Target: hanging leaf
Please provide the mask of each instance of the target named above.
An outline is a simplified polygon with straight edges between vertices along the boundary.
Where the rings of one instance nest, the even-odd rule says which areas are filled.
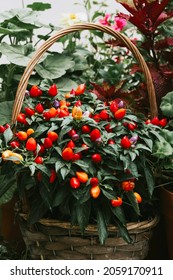
[[[105,220],[103,213],[100,209],[97,209],[97,221],[98,231],[100,243],[103,245],[105,241],[108,236],[106,223]]]
[[[84,231],[89,222],[90,212],[91,208],[91,204],[87,202],[87,203],[80,204],[80,203],[78,204],[76,208],[77,218],[78,223],[80,227],[82,233],[84,233]]]

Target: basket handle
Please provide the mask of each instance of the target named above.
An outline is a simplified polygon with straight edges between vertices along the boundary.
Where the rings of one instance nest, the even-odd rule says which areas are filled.
[[[21,110],[25,94],[29,79],[35,67],[40,59],[49,48],[59,39],[73,32],[84,30],[99,30],[106,33],[111,35],[123,43],[132,53],[138,62],[141,67],[144,74],[148,92],[148,96],[149,100],[151,117],[157,116],[158,112],[155,92],[150,72],[146,64],[144,59],[140,53],[135,45],[124,35],[110,28],[110,27],[92,23],[87,23],[83,24],[76,24],[70,27],[62,29],[56,33],[44,42],[38,49],[28,64],[20,80],[16,94],[13,107],[12,114],[12,123],[15,124],[17,116]]]

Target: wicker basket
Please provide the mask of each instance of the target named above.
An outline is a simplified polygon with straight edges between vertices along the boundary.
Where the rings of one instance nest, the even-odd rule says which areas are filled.
[[[18,213],[19,223],[24,241],[31,257],[31,259],[52,260],[115,260],[113,259],[122,260],[145,259],[147,256],[149,248],[149,241],[152,235],[153,231],[159,220],[157,216],[153,219],[140,222],[127,224],[127,228],[133,241],[130,245],[120,237],[118,228],[115,226],[109,226],[108,231],[109,235],[104,245],[100,245],[96,226],[90,224],[86,229],[84,234],[82,237],[80,228],[77,226],[73,226],[69,223],[56,220],[41,219],[39,222],[31,226],[27,222],[27,215],[22,213]]]
[[[32,226],[27,223],[27,215],[18,210],[17,212],[21,229],[25,243],[30,252],[31,259],[98,259],[144,259],[147,255],[149,247],[149,241],[153,228],[158,224],[158,217],[141,222],[128,224],[128,229],[132,239],[133,239],[133,244],[128,244],[119,236],[118,229],[114,226],[108,227],[109,237],[104,245],[100,245],[96,226],[92,225],[88,226],[83,237],[79,228],[80,227],[72,226],[68,223],[55,220],[41,219],[39,222]],[[25,70],[19,84],[14,103],[12,115],[12,123],[15,123],[22,106],[29,78],[40,59],[44,54],[57,40],[70,33],[85,30],[98,30],[111,35],[123,43],[133,54],[140,66],[144,74],[148,92],[148,96],[150,107],[151,117],[157,116],[157,106],[154,88],[151,76],[148,68],[142,56],[133,43],[124,35],[106,26],[104,26],[97,24],[87,23],[85,24],[78,24],[68,28],[61,30],[44,42],[42,46],[38,49]]]

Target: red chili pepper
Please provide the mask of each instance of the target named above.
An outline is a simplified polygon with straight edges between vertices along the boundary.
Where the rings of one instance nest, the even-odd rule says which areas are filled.
[[[111,201],[111,205],[114,207],[118,207],[122,205],[122,201],[123,202],[121,197],[117,197],[117,199],[112,199]]]
[[[62,157],[65,161],[69,161],[73,159],[73,154],[74,156],[73,150],[70,148],[65,148],[62,152]]]
[[[100,154],[96,153],[97,154],[93,154],[92,157],[92,161],[95,163],[100,163],[102,160],[102,156]]]
[[[75,173],[77,174],[76,175],[78,179],[81,183],[86,183],[88,180],[88,174],[85,172],[79,171]]]
[[[95,186],[99,184],[99,181],[97,177],[94,177],[90,179],[90,184],[93,186]]]
[[[162,127],[165,127],[167,124],[167,120],[168,119],[164,118],[159,121],[159,125]]]
[[[120,109],[119,109],[115,112],[114,117],[118,120],[119,120],[123,119],[126,113],[126,109],[122,108]]]
[[[119,109],[114,113],[114,117],[118,120],[119,120],[123,119],[126,114],[126,109],[122,108],[120,109]]]
[[[99,115],[102,120],[108,120],[109,116],[108,111],[107,113],[107,109],[106,111],[105,109],[101,111]]]
[[[80,95],[84,93],[86,88],[86,85],[84,84],[80,84],[75,91],[75,95]]]
[[[17,122],[21,123],[26,125],[27,123],[26,118],[26,114],[22,113],[19,113],[17,117]]]
[[[112,125],[109,124],[105,126],[105,129],[108,133],[112,132],[112,128],[109,127]]]
[[[37,142],[36,142],[35,138],[32,137],[28,139],[26,143],[26,149],[29,151],[35,151],[37,146]]]
[[[20,145],[19,141],[15,140],[14,139],[11,143],[10,141],[10,146],[13,148],[19,148],[20,146]]]
[[[90,190],[90,195],[95,199],[99,196],[101,191],[99,186],[97,185],[93,186],[92,186]]]
[[[86,133],[84,134],[90,133],[91,129],[89,125],[83,125],[81,129],[82,129],[82,133]]]
[[[40,90],[38,86],[35,85],[31,87],[30,91],[30,95],[32,98],[41,96],[42,95],[42,91]]]
[[[70,186],[74,189],[76,189],[80,187],[80,181],[77,179],[79,178],[73,177],[70,179]]]
[[[47,149],[51,148],[53,145],[53,144],[51,139],[47,137],[47,138],[44,139],[44,148]]]
[[[36,111],[40,114],[42,114],[44,110],[44,108],[42,104],[40,103],[38,103],[35,108]]]
[[[118,110],[118,106],[116,102],[114,101],[112,101],[110,106],[110,110],[113,114],[114,113]]]
[[[53,141],[51,142],[54,142],[58,140],[58,134],[57,133],[53,131],[49,131],[47,134],[48,138],[49,138]]]
[[[41,156],[37,156],[34,161],[35,163],[39,164],[43,164],[43,158]]]
[[[5,127],[1,125],[0,128],[0,133],[5,133],[3,132],[7,129]]]
[[[66,147],[73,149],[74,149],[76,145],[75,144],[71,139],[67,144]]]
[[[131,146],[131,142],[127,136],[124,136],[121,140],[121,144],[122,148],[127,149],[129,149]]]
[[[112,145],[115,144],[115,141],[111,139],[109,139],[108,142],[108,144]]]
[[[122,189],[125,191],[130,191],[134,189],[135,185],[136,184],[132,181],[123,181],[121,184]]]
[[[50,87],[48,91],[48,95],[52,97],[56,96],[58,94],[58,90],[56,84],[54,84],[51,86]]]
[[[49,121],[51,119],[51,115],[50,112],[46,111],[47,112],[43,112],[43,116],[46,121]]]
[[[75,129],[71,129],[68,133],[69,137],[71,137],[76,134],[77,134],[77,131]]]
[[[158,117],[153,117],[155,118],[151,119],[151,123],[154,125],[160,126],[159,125],[159,121]]]
[[[58,116],[60,118],[69,116],[70,113],[69,113],[68,109],[60,109]]]
[[[55,179],[56,181],[57,176],[56,172],[53,168],[51,171],[51,174],[49,180],[50,183],[54,183]]]
[[[25,110],[26,115],[29,117],[33,116],[35,113],[35,112],[32,108],[26,107]]]
[[[72,160],[73,161],[80,160],[82,158],[82,154],[80,152],[78,153],[74,153]]]
[[[96,128],[97,129],[93,129],[90,134],[91,141],[93,141],[93,142],[97,140],[97,139],[101,137],[101,135],[100,130]]]

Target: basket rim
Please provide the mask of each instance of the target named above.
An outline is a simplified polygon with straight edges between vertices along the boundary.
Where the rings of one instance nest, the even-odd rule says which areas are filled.
[[[158,223],[160,219],[158,214],[155,214],[153,218],[147,219],[143,221],[133,222],[131,222],[127,223],[127,230],[130,231],[137,230],[135,229],[141,230],[145,230],[154,228]],[[80,227],[77,225],[72,225],[70,222],[58,220],[59,219],[53,219],[43,218],[34,224],[40,224],[44,226],[52,227],[56,227],[56,226],[63,229],[74,230],[80,230]],[[95,233],[98,231],[97,226],[96,224],[90,224],[85,228],[85,232],[91,232],[91,231]],[[22,218],[27,222],[27,221],[29,214],[27,214],[20,212],[20,209],[17,214],[18,216]],[[110,224],[108,227],[108,231],[111,232],[115,232],[115,230],[118,230],[118,227],[114,225]]]
[[[112,29],[111,27],[99,24],[93,23],[84,23],[82,24],[75,24],[67,28],[63,28],[48,39],[37,49],[35,53],[26,67],[24,72],[20,80],[16,94],[12,111],[12,118],[11,123],[14,124],[16,123],[16,118],[22,107],[26,89],[28,84],[29,79],[35,67],[41,58],[48,49],[59,39],[71,33],[86,30],[98,30],[108,34],[121,41],[132,53],[134,57],[139,64],[141,68],[145,78],[145,82],[147,86],[148,96],[150,107],[151,118],[158,115],[158,110],[155,91],[151,74],[147,65],[142,55],[139,51],[137,47],[132,43],[128,37],[121,33]]]

